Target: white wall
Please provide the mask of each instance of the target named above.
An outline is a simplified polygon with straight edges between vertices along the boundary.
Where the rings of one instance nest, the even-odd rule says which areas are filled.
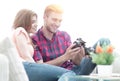
[[[101,37],[106,37],[110,38],[113,43],[117,49],[120,49],[120,36],[119,38],[120,33],[118,28],[120,27],[120,1],[118,0],[1,0],[0,3],[0,29],[1,35],[0,33],[0,38],[7,34],[9,32],[13,22],[14,17],[19,10],[23,8],[26,8],[34,10],[37,14],[38,12],[39,20],[39,27],[41,26],[43,21],[42,18],[43,13],[45,6],[51,3],[56,3],[62,5],[62,6],[64,9],[64,16],[62,24],[60,28],[61,30],[65,30],[66,31],[71,35],[72,39],[73,42],[76,38],[81,37],[87,42],[87,46],[89,46],[93,45],[95,41],[96,41]]]

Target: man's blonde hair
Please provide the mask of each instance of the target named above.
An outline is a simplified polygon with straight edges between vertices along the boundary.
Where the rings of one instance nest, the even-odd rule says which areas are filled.
[[[60,5],[54,4],[50,4],[52,5],[49,5],[45,8],[44,15],[47,14],[45,15],[49,15],[50,12],[53,12],[62,14],[63,12],[63,10]]]

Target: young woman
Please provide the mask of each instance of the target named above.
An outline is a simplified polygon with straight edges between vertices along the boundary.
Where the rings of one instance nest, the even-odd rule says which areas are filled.
[[[50,65],[43,63],[42,58],[41,59],[41,60],[42,61],[38,62],[42,64],[35,63],[35,61],[33,59],[34,49],[38,50],[37,49],[37,46],[36,46],[31,42],[30,35],[36,31],[37,29],[37,14],[30,10],[26,9],[23,9],[19,11],[16,16],[14,21],[13,28],[13,42],[14,42],[17,49],[20,57],[23,62],[23,64],[29,79],[29,81],[64,81],[64,77],[68,76],[72,76],[76,74],[75,73],[71,71],[67,70],[63,68],[51,65]],[[41,56],[39,52],[37,53],[39,53],[39,57],[41,57]],[[72,81],[74,81],[73,79]]]

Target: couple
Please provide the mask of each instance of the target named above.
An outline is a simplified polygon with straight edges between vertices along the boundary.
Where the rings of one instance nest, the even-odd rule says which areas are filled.
[[[47,6],[44,12],[44,16],[43,17],[44,21],[44,25],[36,32],[37,26],[37,15],[36,13],[32,11],[27,9],[23,9],[18,12],[15,18],[13,25],[13,40],[20,56],[27,74],[30,81],[66,81],[64,80],[66,76],[83,75],[88,75],[92,72],[96,65],[97,64],[92,63],[90,57],[85,55],[84,49],[82,46],[81,48],[79,47],[73,49],[71,48],[75,46],[75,44],[71,44],[70,36],[65,32],[57,30],[60,26],[62,19],[62,15],[63,11],[61,7],[57,5],[54,4]],[[70,81],[76,81],[74,80],[70,79],[72,80]],[[32,36],[32,40],[31,38]]]

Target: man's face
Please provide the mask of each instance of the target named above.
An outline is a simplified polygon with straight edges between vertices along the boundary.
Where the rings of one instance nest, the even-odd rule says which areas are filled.
[[[62,18],[62,14],[57,13],[53,12],[50,12],[52,13],[49,13],[49,15],[45,15],[44,18],[44,24],[48,32],[53,33],[55,33],[60,26],[61,24]]]
[[[33,15],[32,19],[31,23],[32,21],[32,26],[30,30],[30,33],[35,33],[37,29],[37,18],[38,17],[34,16]]]

